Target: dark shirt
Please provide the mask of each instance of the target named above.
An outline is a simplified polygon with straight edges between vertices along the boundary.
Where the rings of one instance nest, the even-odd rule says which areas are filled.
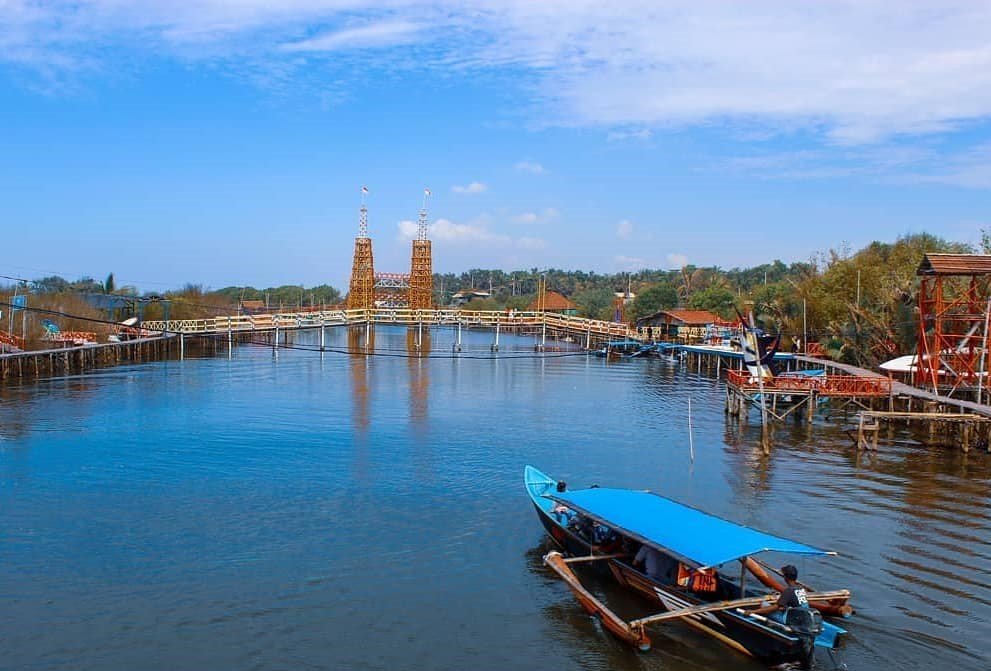
[[[795,585],[789,585],[780,594],[777,604],[779,608],[808,607],[808,601],[805,588]]]
[[[635,564],[644,563],[644,571],[651,579],[661,579],[663,570],[664,557],[660,552],[653,548],[643,544],[633,559]]]

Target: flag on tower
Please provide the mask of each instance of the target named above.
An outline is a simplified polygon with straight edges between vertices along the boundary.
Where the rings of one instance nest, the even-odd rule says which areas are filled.
[[[431,194],[431,192],[429,188],[425,188],[424,191],[424,192],[426,196],[430,196]]]
[[[362,186],[361,189],[362,194],[368,194],[369,192],[368,188],[366,186]]]

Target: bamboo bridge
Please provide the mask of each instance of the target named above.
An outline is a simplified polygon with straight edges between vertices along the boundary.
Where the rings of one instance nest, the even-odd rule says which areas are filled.
[[[570,337],[590,349],[613,339],[633,339],[637,334],[624,324],[547,312],[531,311],[472,311],[448,309],[372,308],[290,312],[284,313],[222,316],[200,319],[157,321],[146,321],[141,324],[141,335],[165,334],[222,336],[228,334],[301,330],[329,327],[379,325],[395,325],[413,327],[445,326],[502,330],[515,333],[546,332],[549,337]]]

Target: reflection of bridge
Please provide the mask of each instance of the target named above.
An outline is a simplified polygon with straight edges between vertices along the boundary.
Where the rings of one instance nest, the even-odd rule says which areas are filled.
[[[545,312],[493,311],[468,311],[453,309],[396,309],[380,307],[371,309],[356,309],[274,314],[226,316],[192,320],[148,321],[142,323],[143,330],[196,335],[218,335],[261,331],[294,330],[372,324],[418,326],[460,326],[533,333],[539,329],[549,335],[561,337],[568,336],[590,348],[607,340],[635,336],[624,324]]]

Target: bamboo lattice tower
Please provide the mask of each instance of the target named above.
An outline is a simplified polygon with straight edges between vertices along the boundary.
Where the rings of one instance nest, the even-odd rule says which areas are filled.
[[[918,300],[920,319],[914,383],[918,386],[930,388],[949,397],[959,391],[976,392],[980,396],[986,389],[989,311],[991,313],[991,289],[988,285],[991,274],[991,255],[979,255],[930,253],[925,255],[917,271],[920,278]]]
[[[362,188],[362,203],[359,220],[359,232],[355,240],[352,271],[347,302],[348,309],[370,309],[374,307],[374,276],[372,242],[368,235],[367,216],[367,209],[364,203],[364,196],[368,189]]]
[[[427,239],[427,198],[430,194],[429,190],[425,190],[423,206],[419,213],[417,237],[412,243],[411,271],[409,281],[409,309],[428,309],[432,307],[433,283],[431,241]]]

